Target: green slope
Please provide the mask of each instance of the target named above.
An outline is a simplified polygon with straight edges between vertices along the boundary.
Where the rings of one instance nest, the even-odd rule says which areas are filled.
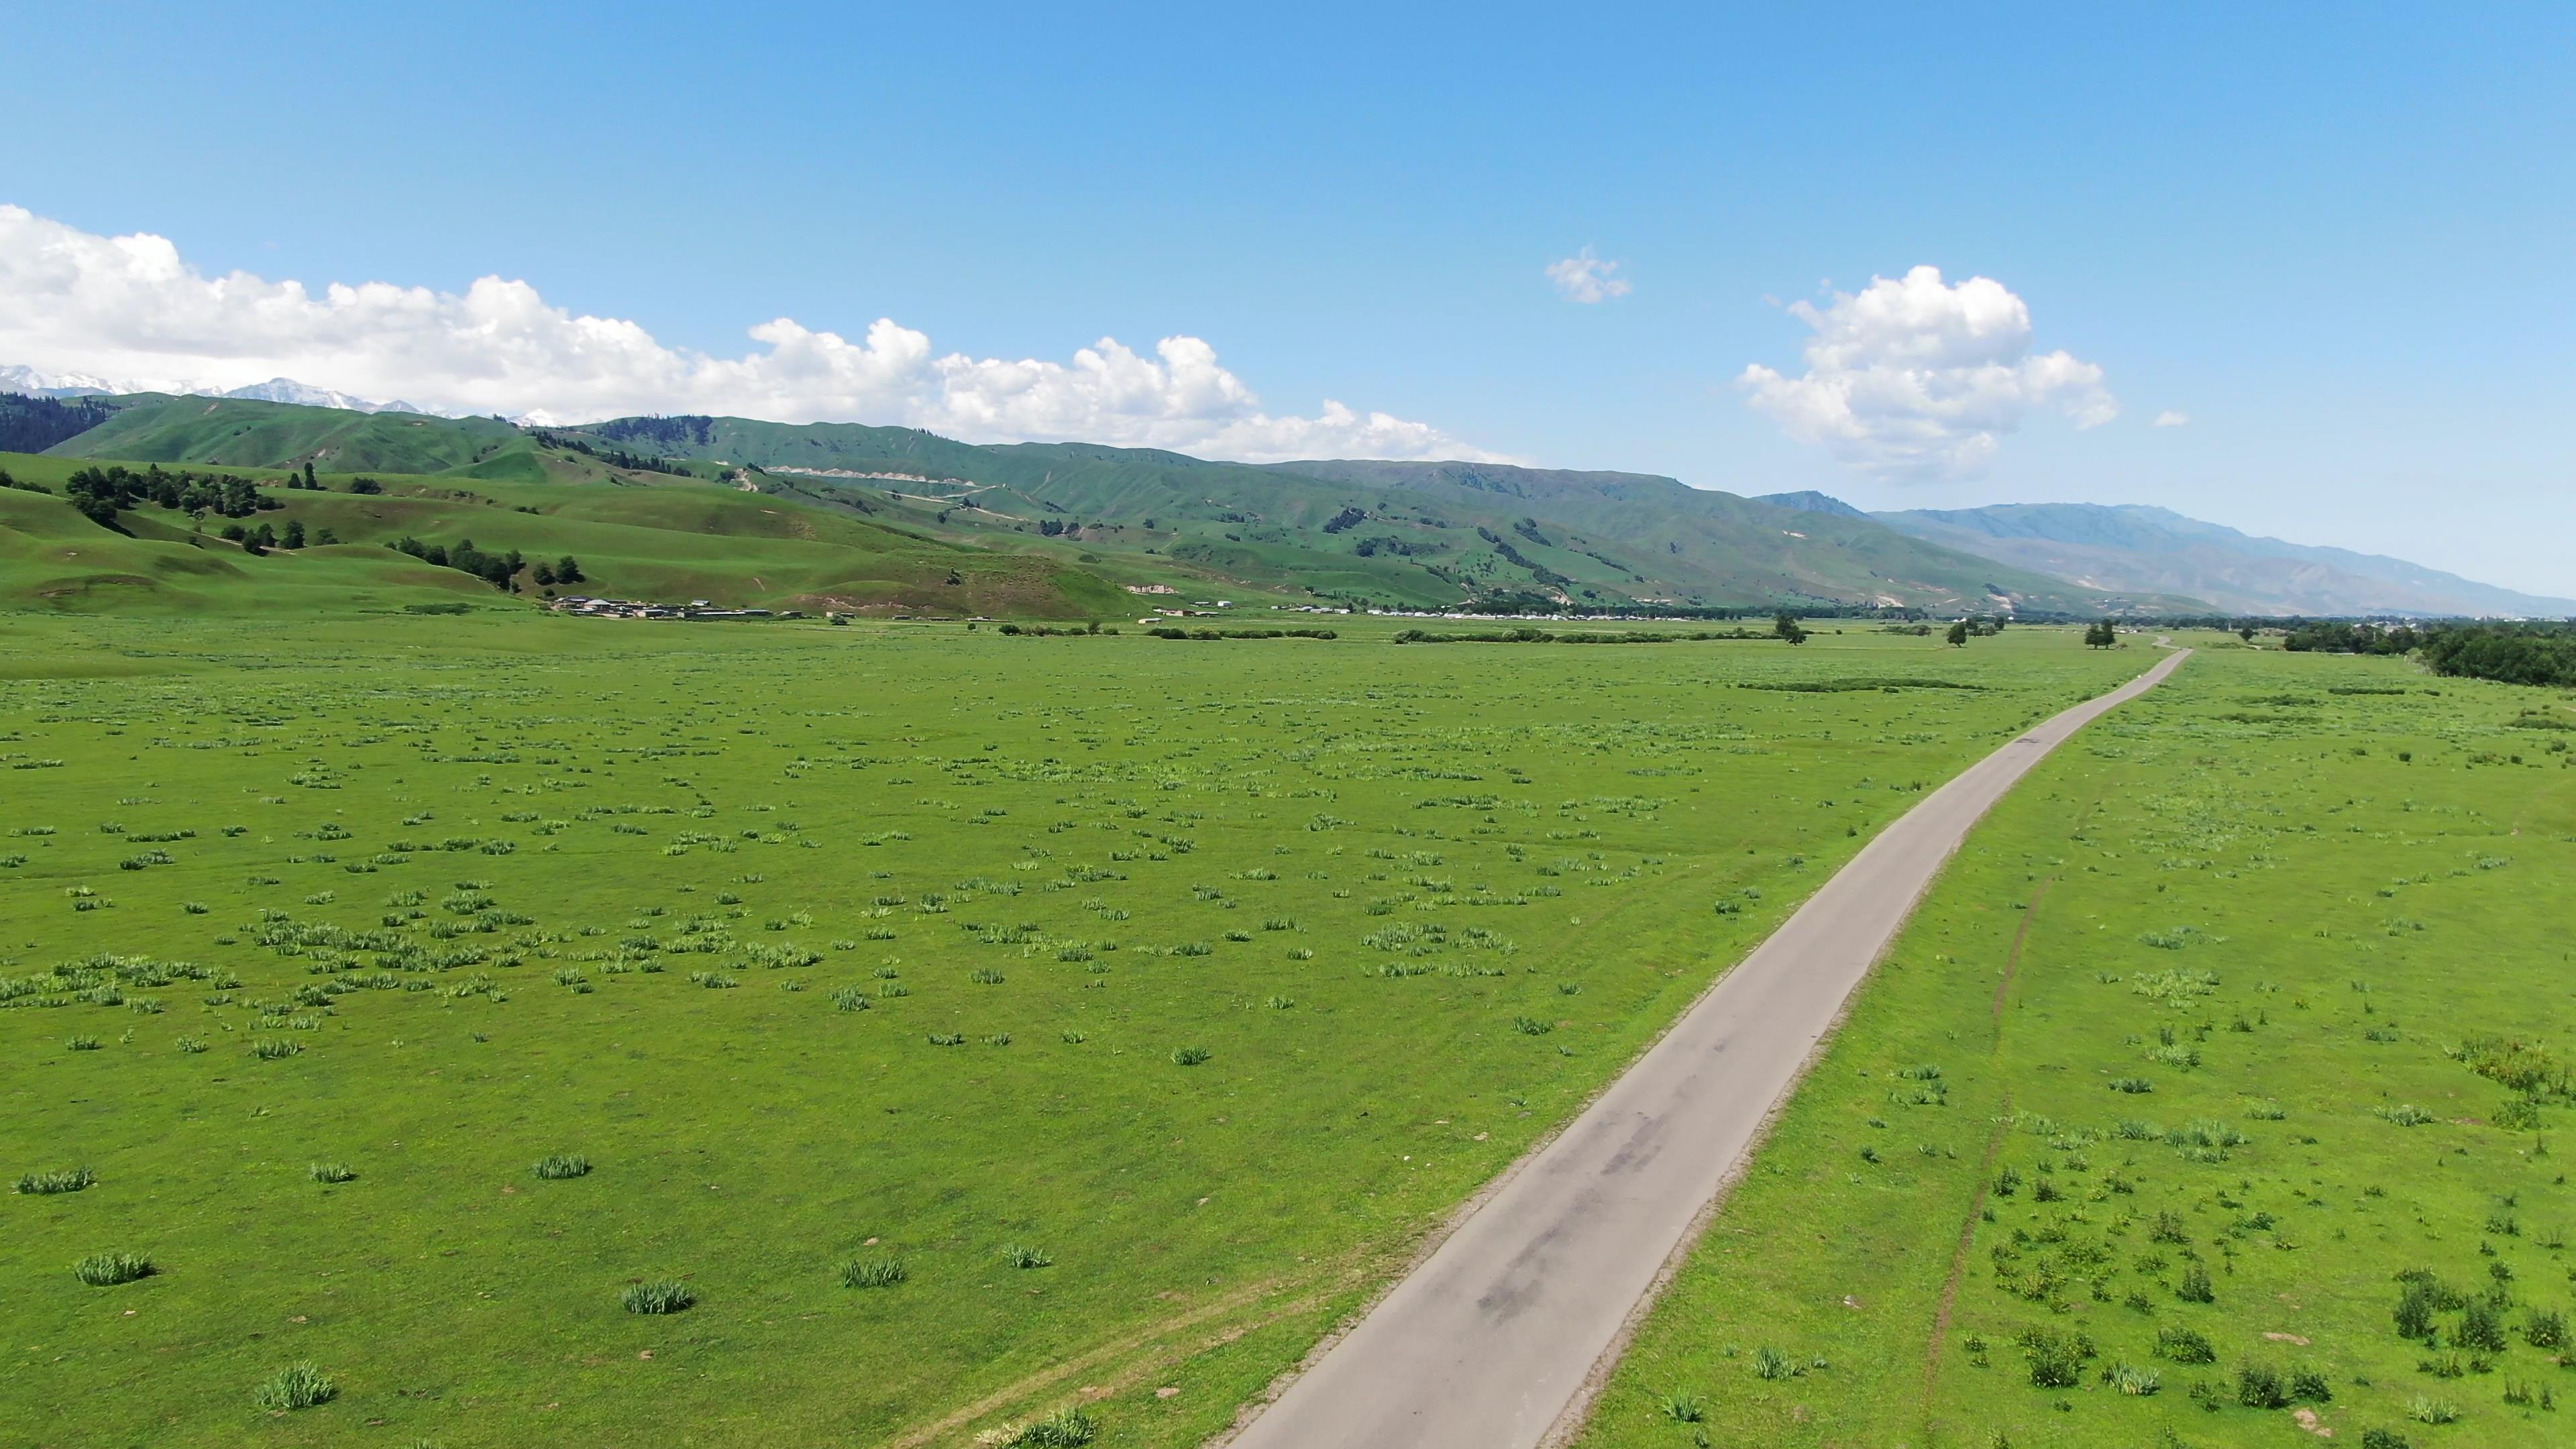
[[[1819,515],[1683,485],[1667,477],[1447,463],[1309,462],[1262,467],[1090,444],[969,445],[913,429],[694,416],[633,418],[537,433],[491,419],[453,420],[185,397],[141,403],[49,450],[55,456],[365,471],[531,483],[669,483],[665,474],[610,463],[650,460],[918,535],[1095,571],[1116,583],[1240,597],[1333,597],[1401,606],[1448,606],[1479,595],[1551,598],[1581,607],[1657,604],[1756,606],[1787,603],[1905,606],[1952,613],[1999,610],[2083,615],[2199,608],[2198,600],[2087,587],[1913,537],[1868,519]],[[829,582],[796,572],[813,593]]]
[[[188,397],[132,401],[101,425],[48,448],[49,456],[243,467],[313,466],[331,472],[459,473],[471,476],[536,480],[546,476],[532,440],[514,425],[492,418],[445,419],[405,413],[367,413],[260,401]]]
[[[262,602],[271,590],[323,582],[356,604],[408,602],[407,588],[506,605],[511,597],[457,570],[433,567],[391,547],[406,536],[452,548],[468,540],[485,553],[520,552],[530,560],[577,557],[585,580],[561,591],[655,600],[817,610],[1113,618],[1134,612],[1134,600],[1096,575],[1053,558],[973,548],[795,500],[698,482],[572,484],[377,475],[381,494],[342,492],[349,479],[325,474],[323,491],[287,490],[273,476],[261,494],[277,506],[239,522],[281,530],[294,519],[315,539],[328,528],[342,546],[251,554],[212,535],[222,523],[148,505],[119,514],[120,533],[92,524],[61,497],[0,489],[0,602],[62,608],[144,603],[203,608]],[[22,479],[59,488],[80,460],[0,455],[0,466]],[[521,605],[541,594],[531,571],[519,577]]]

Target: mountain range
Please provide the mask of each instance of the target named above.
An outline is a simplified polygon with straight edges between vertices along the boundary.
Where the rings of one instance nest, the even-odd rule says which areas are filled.
[[[1136,589],[1413,607],[1639,608],[1902,607],[1940,616],[1982,613],[2067,617],[2192,614],[2576,614],[2576,603],[2517,594],[2396,560],[2259,539],[2156,509],[2042,505],[1870,515],[1819,492],[1744,497],[1650,474],[1529,468],[1489,463],[1313,460],[1251,465],[1083,443],[968,444],[915,429],[698,416],[621,418],[579,427],[542,427],[349,399],[281,379],[223,396],[106,392],[86,386],[97,379],[0,370],[0,446],[56,459],[377,476],[386,495],[463,496],[479,483],[612,490],[529,494],[512,512],[545,514],[549,498],[613,512],[625,490],[720,486],[767,495],[783,519],[814,509],[958,549],[1033,556]],[[747,575],[765,603],[807,596]],[[477,542],[514,547],[505,531],[476,529]]]
[[[23,365],[0,365],[0,392],[58,399],[99,396],[111,397],[155,393],[269,401],[369,413],[390,411],[445,416],[456,415],[399,400],[376,401],[282,377],[225,390],[212,385],[159,386],[115,382],[89,374],[70,372],[47,372]]]
[[[1959,510],[1909,510],[1866,514],[1820,492],[1768,495],[1767,502],[1846,517],[1866,517],[1914,537],[2095,588],[2192,595],[2227,613],[2260,615],[2576,617],[2576,600],[2526,594],[2391,557],[2260,537],[2149,505],[2009,504]]]

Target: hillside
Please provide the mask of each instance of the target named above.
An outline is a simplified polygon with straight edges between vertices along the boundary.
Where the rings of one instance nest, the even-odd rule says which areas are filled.
[[[0,455],[0,468],[53,494],[0,488],[0,603],[61,608],[135,607],[197,610],[305,601],[372,608],[448,600],[507,607],[548,593],[534,566],[574,557],[582,579],[552,592],[824,611],[1113,619],[1135,612],[1132,598],[1092,572],[1046,557],[983,550],[903,530],[838,509],[702,483],[535,483],[379,474],[375,493],[350,492],[354,477],[321,475],[319,490],[288,489],[284,473],[257,474],[259,509],[228,521],[145,503],[118,514],[114,531],[86,518],[65,495],[76,460]],[[516,596],[459,569],[435,566],[393,547],[403,541],[524,559]],[[308,544],[256,553],[218,534],[227,523],[280,535],[299,524]]]
[[[255,400],[136,396],[45,451],[55,458],[282,468],[531,485],[671,486],[680,479],[733,483],[824,512],[851,515],[943,545],[1039,558],[1116,582],[1192,594],[1324,598],[1395,607],[1449,607],[1474,598],[1517,606],[1762,608],[1776,605],[1908,607],[1930,611],[2081,615],[2205,608],[2177,591],[2077,585],[1843,514],[1822,513],[1688,487],[1668,477],[1466,464],[1315,461],[1261,467],[1087,444],[970,445],[911,429],[845,424],[783,425],[733,417],[637,417],[563,429],[522,428],[497,419],[374,413]]]
[[[2196,595],[2228,611],[2254,614],[2328,616],[2373,615],[2564,617],[2576,614],[2576,600],[2527,595],[2393,558],[2261,538],[2154,507],[2131,505],[1999,505],[1967,510],[1917,510],[1871,515],[1878,521],[1930,542],[2096,587]]]

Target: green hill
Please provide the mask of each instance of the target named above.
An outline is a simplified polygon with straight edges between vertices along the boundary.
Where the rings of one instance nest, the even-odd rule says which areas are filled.
[[[970,445],[913,429],[696,416],[624,418],[573,429],[525,429],[503,422],[189,397],[130,399],[102,423],[48,448],[50,458],[283,468],[469,481],[481,497],[512,484],[541,490],[504,507],[602,509],[584,522],[671,534],[675,526],[626,516],[689,480],[731,483],[822,515],[865,521],[909,542],[880,549],[905,558],[922,548],[1022,557],[1033,578],[1082,571],[1104,580],[1086,596],[1133,608],[1111,585],[1197,596],[1332,598],[1404,607],[1449,607],[1473,599],[1610,607],[1904,606],[1939,612],[2101,613],[2199,608],[2197,600],[2082,586],[1911,536],[1868,519],[1803,512],[1650,475],[1559,471],[1458,463],[1309,462],[1256,466],[1087,444]],[[934,606],[873,573],[844,580],[829,565],[736,567],[740,541],[672,558],[667,536],[627,553],[639,593],[708,580],[696,597],[867,597],[914,608]],[[594,501],[565,506],[548,487],[604,487]],[[1065,603],[1081,592],[1049,584]]]
[[[257,606],[298,597],[365,608],[445,601],[506,604],[514,597],[464,571],[433,565],[394,547],[403,541],[524,557],[518,600],[544,596],[534,565],[576,558],[582,581],[553,590],[671,602],[705,599],[727,606],[1111,619],[1134,612],[1131,598],[1095,574],[1050,558],[980,549],[887,526],[842,510],[700,482],[535,483],[386,474],[372,477],[377,493],[349,492],[354,476],[321,475],[319,490],[290,489],[285,472],[258,473],[260,509],[236,519],[202,518],[147,502],[117,514],[113,530],[77,512],[66,493],[81,460],[0,455],[0,468],[53,494],[0,488],[0,604],[61,608]],[[226,523],[280,534],[299,524],[308,545],[256,553],[217,534]]]

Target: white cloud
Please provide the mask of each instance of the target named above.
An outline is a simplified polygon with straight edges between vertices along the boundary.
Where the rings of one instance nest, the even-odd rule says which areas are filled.
[[[2177,410],[2168,409],[2158,413],[2153,422],[2153,426],[2161,428],[2186,426],[2190,420],[2188,414]]]
[[[757,348],[731,359],[663,346],[636,321],[576,315],[547,303],[530,284],[486,275],[459,294],[378,282],[320,288],[238,272],[210,278],[189,265],[169,239],[147,234],[107,238],[0,204],[0,360],[104,375],[159,390],[218,391],[278,377],[458,411],[567,422],[649,412],[710,412],[789,422],[829,420],[899,423],[973,441],[1083,440],[1260,461],[1318,456],[1498,459],[1431,426],[1326,400],[1315,416],[1273,415],[1201,338],[1164,337],[1149,357],[1106,337],[1063,362],[938,355],[926,334],[880,317],[856,340],[780,317],[747,330]]]
[[[1551,263],[1544,271],[1568,300],[1581,304],[1595,304],[1628,295],[1632,289],[1630,282],[1616,275],[1624,264],[1598,258],[1589,244],[1576,255]]]
[[[1980,276],[1947,286],[1936,267],[1917,266],[1900,279],[1876,277],[1858,294],[1837,293],[1825,308],[1799,301],[1788,309],[1815,332],[1803,351],[1808,371],[1794,379],[1762,365],[1748,366],[1737,380],[1752,406],[1775,419],[1793,439],[1825,445],[1850,466],[1888,478],[1924,480],[1978,476],[1997,450],[1999,436],[2013,431],[2036,409],[2060,407],[2081,427],[2094,427],[2117,416],[2118,403],[2103,386],[2103,369],[2060,351],[2031,356],[2033,328],[2026,303],[1998,282]]]

